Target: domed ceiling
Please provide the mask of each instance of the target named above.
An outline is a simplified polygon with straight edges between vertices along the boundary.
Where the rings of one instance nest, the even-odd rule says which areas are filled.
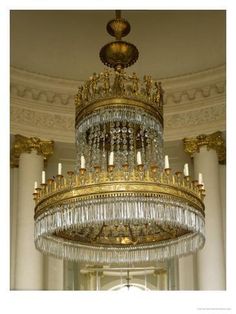
[[[105,44],[114,39],[106,33],[106,23],[115,16],[114,11],[29,11],[16,10],[11,12],[11,66],[28,71],[71,80],[84,80],[94,72],[101,72],[104,67],[99,58],[99,50]],[[131,33],[124,39],[136,45],[139,50],[140,56],[136,64],[132,66],[131,71],[137,71],[140,75],[150,74],[155,78],[166,78],[204,70],[225,64],[225,11],[152,11],[122,11],[122,16],[131,23]]]

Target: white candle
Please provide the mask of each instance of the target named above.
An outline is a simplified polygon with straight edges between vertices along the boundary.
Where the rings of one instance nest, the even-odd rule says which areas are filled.
[[[35,181],[34,184],[34,191],[35,193],[38,186],[37,185],[37,181]]]
[[[85,169],[85,159],[83,155],[81,155],[81,169]]]
[[[58,175],[62,175],[62,164],[60,163],[58,163]]]
[[[137,164],[140,165],[142,164],[141,153],[139,150],[137,153]]]
[[[110,152],[109,157],[109,165],[114,165],[114,152],[112,152],[114,151]]]
[[[165,169],[169,169],[169,160],[168,155],[165,155]]]
[[[202,173],[199,173],[198,179],[198,183],[201,184],[202,184],[203,180]]]
[[[184,171],[184,176],[189,176],[189,170],[187,162],[184,166],[184,170],[183,173]]]
[[[42,171],[42,184],[45,184],[45,171]]]

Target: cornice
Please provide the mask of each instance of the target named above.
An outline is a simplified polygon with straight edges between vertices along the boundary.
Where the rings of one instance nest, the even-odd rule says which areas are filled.
[[[17,69],[12,67],[11,70],[11,133],[15,134],[19,133],[28,136],[37,136],[50,138],[56,141],[74,142],[74,97],[78,87],[83,81],[76,81],[54,78]],[[164,115],[165,131],[165,140],[174,140],[181,139],[187,136],[195,136],[199,134],[199,129],[206,133],[213,132],[217,130],[225,131],[225,66],[221,66],[216,68],[196,73],[161,80],[165,93]]]

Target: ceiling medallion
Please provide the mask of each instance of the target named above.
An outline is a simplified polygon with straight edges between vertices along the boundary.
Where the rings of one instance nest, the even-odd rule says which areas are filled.
[[[159,82],[154,82],[149,75],[140,80],[135,73],[128,74],[122,69],[134,63],[138,57],[138,51],[135,46],[121,40],[122,36],[127,35],[131,29],[129,23],[123,19],[118,11],[116,18],[108,23],[107,30],[111,35],[116,37],[116,41],[104,46],[100,53],[101,60],[116,71],[106,70],[99,74],[94,73],[79,89],[75,99],[76,111],[75,125],[77,156],[76,170],[67,172],[67,176],[62,176],[62,165],[58,164],[58,174],[56,178],[45,181],[45,171],[42,176],[42,183],[39,188],[35,182],[35,246],[41,252],[61,258],[89,264],[104,265],[124,264],[130,266],[137,264],[147,264],[191,253],[203,247],[205,240],[204,232],[205,218],[203,201],[205,193],[201,175],[198,181],[192,181],[189,175],[188,166],[185,164],[184,173],[179,172],[173,173],[170,168],[168,156],[163,157],[163,90]]]

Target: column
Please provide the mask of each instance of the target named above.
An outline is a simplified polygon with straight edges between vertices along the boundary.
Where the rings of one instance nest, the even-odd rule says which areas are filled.
[[[179,290],[194,290],[195,286],[194,285],[194,263],[193,259],[194,257],[192,253],[191,255],[184,257],[179,258]]]
[[[199,290],[225,290],[225,266],[224,253],[222,219],[222,214],[220,192],[219,171],[218,158],[220,162],[224,157],[225,147],[221,132],[217,132],[210,135],[199,135],[198,137],[191,139],[184,139],[185,151],[191,154],[194,159],[194,169],[196,179],[199,173],[202,173],[206,192],[206,196],[204,201],[205,205],[205,228],[206,242],[204,248],[197,253],[197,264],[198,286]]]
[[[43,141],[37,138],[29,138],[16,134],[13,152],[15,159],[18,158],[19,164],[18,193],[18,208],[17,221],[16,236],[15,281],[15,290],[39,290],[43,289],[43,257],[41,253],[35,249],[34,242],[34,203],[32,194],[34,191],[34,182],[37,181],[39,185],[41,182],[41,174],[44,167],[44,161],[52,152],[53,141]]]
[[[16,233],[18,205],[18,168],[17,166],[16,168],[14,164],[11,166],[10,175],[10,227],[11,225],[10,232],[10,289],[14,289],[15,273],[15,265],[16,239]]]
[[[223,162],[220,164],[219,165],[220,184],[221,207],[222,209],[222,224],[224,239],[224,251],[226,254],[226,166]]]
[[[154,275],[156,276],[156,280],[157,282],[156,281],[157,290],[159,291],[164,290],[168,290],[167,275],[167,270],[159,269],[161,270],[155,270]]]
[[[62,259],[58,259],[50,256],[46,256],[46,263],[47,267],[46,276],[47,286],[47,290],[63,290],[63,261]]]

